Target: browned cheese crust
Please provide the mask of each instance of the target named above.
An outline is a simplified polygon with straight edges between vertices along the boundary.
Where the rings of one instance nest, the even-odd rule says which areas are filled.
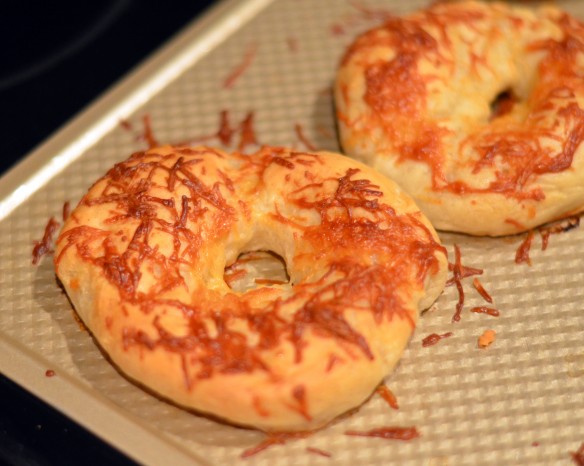
[[[162,147],[138,153],[118,164],[94,184],[70,216],[58,238],[55,259],[57,273],[79,315],[114,363],[128,376],[173,402],[235,423],[270,431],[294,431],[314,429],[364,402],[396,364],[414,328],[420,311],[431,305],[443,289],[447,270],[446,254],[428,220],[419,211],[412,200],[392,182],[365,165],[338,154],[297,152],[270,146],[248,156],[202,147]],[[272,250],[286,261],[290,282],[236,293],[225,281],[224,272],[245,251]]]
[[[584,207],[584,24],[553,6],[534,10],[493,2],[464,1],[439,3],[403,18],[391,17],[382,25],[363,34],[349,47],[340,66],[335,87],[335,99],[342,147],[346,153],[367,163],[398,182],[414,199],[436,228],[478,235],[503,235],[521,232],[550,221],[581,212]]]

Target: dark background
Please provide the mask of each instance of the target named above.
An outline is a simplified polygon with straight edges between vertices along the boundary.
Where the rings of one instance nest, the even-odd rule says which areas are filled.
[[[143,0],[53,1],[19,2],[2,2],[0,10],[0,111],[2,126],[0,133],[0,176],[16,163],[162,45],[209,7],[214,0]],[[0,374],[0,464],[36,466],[99,465],[130,465],[134,463]]]

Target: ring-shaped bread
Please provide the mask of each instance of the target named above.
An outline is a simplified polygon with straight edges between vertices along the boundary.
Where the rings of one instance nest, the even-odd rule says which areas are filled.
[[[492,236],[517,233],[560,218],[578,213],[584,208],[584,24],[553,6],[535,10],[493,2],[464,1],[439,3],[405,17],[391,17],[382,25],[363,34],[348,48],[339,68],[335,86],[335,99],[341,144],[345,153],[363,161],[395,180],[410,194],[437,229]]]
[[[419,312],[430,305],[442,291],[447,271],[446,253],[429,222],[403,190],[371,168],[339,154],[298,152],[268,146],[253,154],[226,153],[215,149],[165,146],[138,153],[116,165],[90,188],[68,219],[58,238],[55,259],[57,274],[80,317],[115,364],[131,378],[173,402],[235,423],[270,431],[296,431],[316,428],[362,403],[395,365],[415,326]],[[245,251],[269,250],[284,258],[290,283],[237,292],[227,285],[223,273]]]

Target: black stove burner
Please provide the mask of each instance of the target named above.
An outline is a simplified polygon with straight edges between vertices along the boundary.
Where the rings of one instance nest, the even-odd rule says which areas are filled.
[[[82,51],[106,31],[129,5],[132,0],[121,0],[106,2],[46,2],[38,5],[34,14],[30,13],[30,6],[21,3],[13,5],[9,18],[17,26],[0,28],[0,41],[8,46],[2,47],[2,60],[3,66],[0,70],[0,91],[7,91],[13,87],[35,78],[42,79],[42,75],[61,62]]]

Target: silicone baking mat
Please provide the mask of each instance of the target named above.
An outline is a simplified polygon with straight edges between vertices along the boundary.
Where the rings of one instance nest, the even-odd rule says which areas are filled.
[[[42,238],[50,216],[60,223],[64,203],[75,204],[92,182],[116,162],[145,147],[149,136],[162,143],[195,141],[238,147],[243,129],[252,127],[258,143],[338,150],[330,88],[340,56],[356,34],[377,24],[386,12],[400,14],[425,5],[426,1],[253,0],[224,2],[192,26],[4,177],[0,185],[0,302],[0,368],[2,372],[143,464],[358,465],[574,465],[571,455],[584,440],[584,226],[548,236],[540,230],[533,234],[529,263],[515,263],[516,253],[527,235],[496,239],[440,234],[453,262],[455,247],[459,248],[462,264],[483,272],[460,281],[465,298],[460,321],[452,323],[460,290],[450,285],[432,308],[425,313],[396,371],[385,381],[400,405],[395,410],[377,393],[355,413],[310,436],[275,445],[245,459],[241,455],[264,440],[263,433],[228,426],[175,407],[157,399],[126,380],[108,362],[76,318],[67,299],[57,284],[50,256],[32,266],[32,246]],[[408,441],[347,436],[348,430],[363,431],[386,426],[415,427],[421,436]],[[481,349],[477,341],[486,329],[495,331],[495,341]],[[560,3],[568,10],[584,18],[584,5],[577,1]],[[233,130],[232,139],[214,137],[227,121]],[[499,316],[469,311],[482,305],[498,309]],[[472,282],[477,277],[493,301],[490,305]],[[423,344],[431,334],[447,335],[433,345]]]

